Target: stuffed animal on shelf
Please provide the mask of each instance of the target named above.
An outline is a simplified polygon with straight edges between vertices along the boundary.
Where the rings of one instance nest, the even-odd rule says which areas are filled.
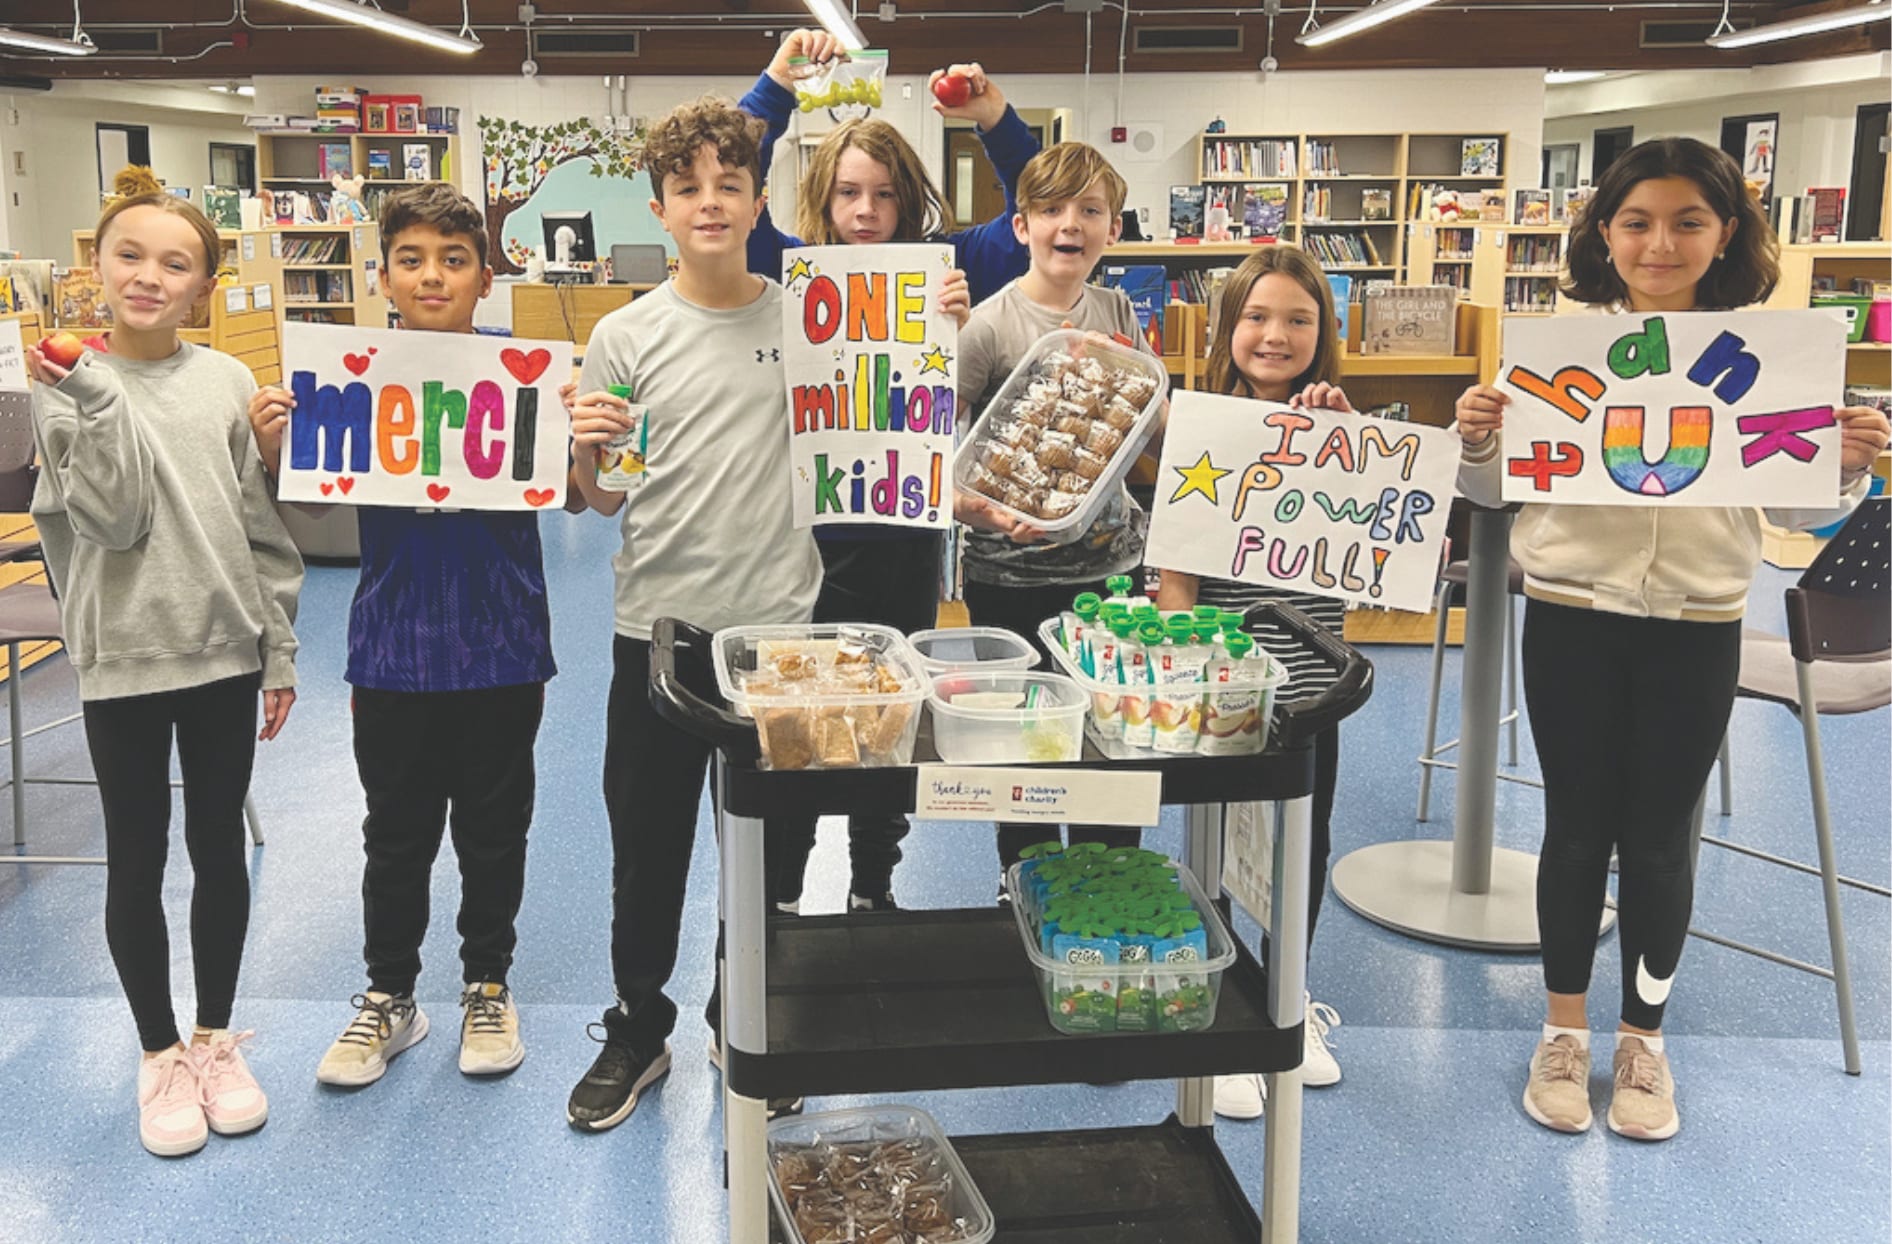
[[[333,192],[329,207],[330,222],[340,224],[366,222],[371,217],[361,197],[365,180],[362,176],[345,176],[339,172],[331,175],[330,182]]]
[[[1451,223],[1458,220],[1460,213],[1457,192],[1450,190],[1440,190],[1435,194],[1429,214],[1431,220],[1442,223]]]

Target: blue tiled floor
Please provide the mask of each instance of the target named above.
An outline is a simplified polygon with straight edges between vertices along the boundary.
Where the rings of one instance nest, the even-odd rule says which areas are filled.
[[[706,819],[699,836],[679,972],[675,1071],[622,1128],[600,1136],[574,1134],[563,1121],[564,1097],[595,1051],[583,1030],[607,998],[608,841],[598,792],[610,619],[610,523],[554,517],[545,523],[559,662],[539,749],[540,792],[515,974],[530,1054],[519,1072],[499,1082],[470,1082],[456,1072],[455,869],[441,861],[421,993],[436,1030],[373,1088],[348,1094],[318,1088],[312,1070],[360,987],[359,799],[340,667],[352,569],[312,569],[303,601],[303,691],[284,739],[263,749],[255,793],[270,839],[254,856],[254,913],[237,1021],[260,1032],[252,1061],[272,1098],[272,1121],[260,1134],[165,1163],[137,1148],[133,1106],[135,1042],[102,937],[103,869],[4,866],[0,885],[0,1064],[14,1101],[0,1116],[0,1241],[611,1240],[706,1242],[723,1238],[718,1086],[701,1053],[713,934],[713,863]],[[1667,1018],[1686,1127],[1670,1144],[1639,1147],[1600,1130],[1572,1139],[1534,1127],[1518,1108],[1523,1066],[1541,1016],[1541,983],[1533,959],[1436,949],[1368,925],[1330,897],[1312,959],[1313,992],[1339,1009],[1342,1085],[1308,1094],[1302,1237],[1310,1241],[1879,1241],[1888,1237],[1888,1055],[1892,1034],[1889,903],[1851,890],[1845,898],[1865,1053],[1864,1077],[1842,1075],[1831,988],[1818,980],[1697,941],[1690,944]],[[1336,854],[1377,841],[1449,834],[1453,783],[1442,780],[1429,826],[1413,822],[1427,658],[1423,649],[1376,648],[1378,695],[1346,728]],[[1742,703],[1733,725],[1736,812],[1718,831],[1764,849],[1813,858],[1797,723],[1779,707]],[[1818,961],[1826,958],[1817,881],[1708,849],[1699,884],[1697,923]],[[914,1096],[955,1132],[1153,1122],[1172,1107],[1172,1089],[1155,1083]],[[1823,723],[1844,870],[1884,885],[1892,870],[1887,788],[1888,714]],[[909,907],[988,903],[995,872],[990,833],[974,826],[918,825],[896,884]],[[101,847],[96,795],[85,788],[33,786],[28,797],[34,850],[87,855]],[[826,828],[810,876],[808,910],[838,910],[848,878],[840,836]],[[29,722],[72,711],[75,685],[62,659],[25,676]],[[1529,850],[1542,826],[1537,792],[1500,784],[1500,842]],[[180,1014],[188,1019],[187,871],[178,850],[168,888]],[[84,740],[75,725],[32,741],[35,773],[85,776]],[[1224,1124],[1218,1133],[1258,1197],[1261,1127]],[[1599,951],[1592,1025],[1613,1028],[1615,939]],[[1778,628],[1784,574],[1763,570],[1752,622]],[[1175,848],[1174,819],[1152,841]]]

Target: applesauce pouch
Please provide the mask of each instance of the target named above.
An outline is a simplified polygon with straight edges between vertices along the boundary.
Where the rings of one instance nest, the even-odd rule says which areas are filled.
[[[647,478],[648,426],[648,407],[631,402],[633,391],[630,385],[609,385],[608,390],[612,395],[623,398],[629,403],[631,426],[620,432],[600,447],[597,475],[598,486],[611,491],[629,491],[642,485]]]

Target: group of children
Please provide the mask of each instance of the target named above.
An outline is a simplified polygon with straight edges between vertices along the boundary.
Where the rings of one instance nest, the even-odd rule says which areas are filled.
[[[117,201],[98,223],[98,263],[115,328],[69,372],[30,350],[42,473],[33,507],[61,603],[104,803],[108,849],[107,939],[145,1049],[137,1081],[141,1137],[151,1152],[177,1155],[263,1123],[268,1108],[229,1025],[248,911],[240,813],[250,774],[258,692],[269,740],[294,703],[294,612],[302,568],[273,505],[271,483],[294,398],[176,332],[215,283],[217,234],[192,206],[153,189]],[[841,53],[825,34],[796,32],[739,107],[708,98],[676,108],[653,127],[644,150],[655,216],[677,249],[676,278],[600,321],[566,400],[572,421],[568,510],[616,515],[615,617],[603,784],[613,849],[611,967],[616,998],[594,1029],[603,1048],[569,1095],[568,1121],[586,1131],[615,1127],[669,1068],[677,1005],[667,997],[710,746],[659,718],[648,699],[652,622],[671,616],[701,627],[820,620],[930,626],[937,603],[938,535],[865,528],[820,537],[793,524],[785,461],[790,415],[782,365],[780,250],[798,244],[770,220],[761,191],[768,150],[792,109],[797,57],[816,64]],[[1525,630],[1526,685],[1547,781],[1548,822],[1540,891],[1550,1015],[1528,1079],[1526,1111],[1552,1128],[1587,1127],[1585,993],[1608,854],[1621,853],[1625,1007],[1611,1126],[1648,1139],[1674,1133],[1673,1090],[1658,1031],[1690,900],[1685,820],[1728,716],[1741,599],[1758,559],[1758,534],[1747,511],[1526,507],[1516,541],[1532,594]],[[449,823],[461,872],[462,1072],[502,1074],[525,1056],[509,976],[534,796],[533,749],[554,661],[536,515],[360,508],[362,567],[347,631],[356,756],[366,800],[363,895],[367,986],[316,1073],[325,1084],[366,1086],[429,1030],[415,995],[432,864]],[[881,121],[846,123],[819,145],[801,189],[798,227],[808,242],[851,244],[950,239],[961,264],[939,307],[959,320],[961,405],[976,413],[1040,336],[1063,325],[1143,341],[1127,298],[1087,280],[1119,229],[1126,184],[1095,148],[1066,142],[1043,151],[976,64],[969,101],[940,111],[973,120],[1007,186],[1005,215],[962,232],[906,140]],[[1572,241],[1571,296],[1605,311],[1734,307],[1757,301],[1773,283],[1771,238],[1727,157],[1684,139],[1640,146],[1611,169]],[[1248,256],[1221,292],[1208,381],[1220,393],[1346,411],[1335,310],[1324,273],[1304,251],[1275,245]],[[1054,546],[964,494],[966,602],[973,619],[1035,637],[1039,620],[1141,562],[1145,516],[1125,492],[1074,542]],[[390,296],[408,330],[467,333],[492,280],[482,213],[451,188],[429,184],[392,195],[380,231]],[[184,778],[199,1022],[187,1046],[174,1028],[160,891],[169,821],[168,760],[174,730]],[[903,820],[851,823],[850,911],[890,909]],[[1502,394],[1474,386],[1457,407],[1468,496],[1494,496]],[[1340,745],[1333,730],[1318,737],[1309,934],[1324,890]],[[769,825],[768,897],[795,912],[813,824]],[[598,486],[600,448],[632,425],[631,396],[643,410],[647,471],[628,492]],[[1271,593],[1243,584],[1160,570],[1159,604],[1246,607]],[[1888,433],[1877,411],[1842,411],[1847,505]],[[1307,999],[1307,1082],[1340,1079],[1323,1037],[1338,1017]],[[1223,1077],[1216,1108],[1235,1118],[1262,1113],[1259,1078]],[[739,521],[706,500],[740,484],[753,503]],[[1041,834],[1022,825],[999,830],[1005,863]],[[1296,596],[1291,601],[1337,630],[1336,603]],[[415,754],[388,741],[419,733],[456,742]],[[1636,789],[1633,818],[1603,799]]]

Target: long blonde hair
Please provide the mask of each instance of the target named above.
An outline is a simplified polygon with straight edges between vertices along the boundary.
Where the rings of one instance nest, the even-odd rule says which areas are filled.
[[[907,242],[926,240],[952,233],[955,225],[950,207],[928,177],[919,156],[892,125],[876,119],[851,120],[832,130],[815,150],[801,182],[797,214],[797,232],[805,243],[813,245],[840,244],[846,242],[833,227],[830,210],[840,159],[846,150],[854,147],[889,170],[896,199],[897,220],[892,241]]]
[[[1305,371],[1291,383],[1295,392],[1311,383],[1339,381],[1342,355],[1332,288],[1319,264],[1307,253],[1292,245],[1278,244],[1260,247],[1247,257],[1223,287],[1217,307],[1217,323],[1207,365],[1206,379],[1210,392],[1239,395],[1246,392],[1246,381],[1232,358],[1232,334],[1255,284],[1269,273],[1278,273],[1295,281],[1316,301],[1322,330],[1313,360]]]

